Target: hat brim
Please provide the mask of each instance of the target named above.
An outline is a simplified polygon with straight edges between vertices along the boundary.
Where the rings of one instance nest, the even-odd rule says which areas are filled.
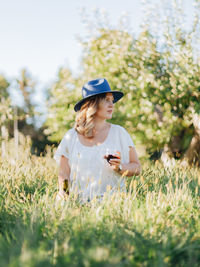
[[[76,103],[74,107],[75,112],[79,111],[81,108],[81,107],[86,100],[96,95],[100,95],[106,93],[112,93],[114,98],[113,104],[114,103],[115,103],[121,99],[124,95],[125,94],[119,91],[106,91],[104,92],[103,92],[95,94],[88,96],[81,100]]]

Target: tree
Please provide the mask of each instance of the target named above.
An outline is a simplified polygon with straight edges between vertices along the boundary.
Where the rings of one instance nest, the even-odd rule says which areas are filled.
[[[151,24],[147,19],[138,38],[134,39],[131,35],[124,31],[123,32],[116,29],[97,29],[98,34],[91,38],[89,42],[82,42],[85,48],[83,57],[84,75],[88,77],[95,76],[102,76],[107,77],[112,87],[116,89],[121,90],[125,93],[124,105],[117,104],[116,107],[119,108],[120,114],[115,113],[114,120],[126,126],[135,136],[137,141],[145,144],[148,153],[152,153],[166,147],[176,158],[187,157],[190,163],[199,161],[199,139],[198,135],[199,129],[200,94],[200,61],[197,56],[199,53],[199,47],[195,48],[193,44],[199,42],[198,26],[198,16],[194,22],[191,31],[187,32],[181,28],[181,23],[178,23],[176,17],[183,21],[183,14],[180,7],[174,6],[172,11],[167,15],[166,22],[158,25],[167,25],[159,37],[154,34],[152,30]],[[161,36],[164,40],[161,46],[160,41]],[[197,12],[199,7],[196,6]]]
[[[68,80],[74,87],[78,89],[77,85],[94,78],[106,77],[113,90],[122,90],[125,94],[124,99],[116,103],[115,110],[120,111],[114,113],[112,122],[124,125],[134,136],[135,142],[146,145],[146,150],[150,155],[157,151],[168,150],[175,158],[187,158],[190,163],[195,162],[200,164],[199,156],[200,152],[199,118],[200,110],[200,67],[199,46],[195,46],[200,40],[199,30],[200,26],[199,20],[200,8],[197,2],[195,19],[190,31],[186,31],[181,22],[184,16],[182,9],[173,0],[174,6],[169,2],[160,8],[159,13],[167,8],[168,12],[162,19],[157,17],[145,18],[140,35],[136,38],[124,29],[104,27],[104,22],[92,23],[98,26],[87,41],[82,40],[83,49],[82,63],[83,71],[76,80],[71,79],[72,75],[69,71],[64,71],[66,78],[62,77],[62,69],[59,75],[59,81],[55,83],[52,89],[51,105],[52,117],[49,123],[49,133],[57,140],[63,136],[64,129],[72,126],[74,118],[73,108],[78,92],[69,89],[65,84]],[[156,32],[152,26],[154,21],[159,26],[160,32]],[[68,95],[67,99],[62,96]]]
[[[48,111],[47,120],[44,125],[45,128],[44,133],[49,136],[49,140],[57,142],[61,140],[66,131],[74,125],[75,115],[74,106],[76,102],[81,98],[80,93],[75,89],[79,87],[80,80],[78,82],[75,78],[74,79],[70,70],[66,68],[60,68],[58,75],[58,79],[52,86],[49,91],[49,95],[47,103]]]
[[[34,118],[37,113],[35,109],[35,105],[33,102],[33,97],[36,91],[35,88],[36,83],[35,82],[30,75],[26,69],[22,69],[20,73],[20,78],[18,79],[16,79],[20,93],[22,94],[24,104],[23,104],[24,116],[29,122],[29,124],[34,124]]]
[[[1,139],[0,137],[2,152],[2,156],[4,156],[6,152],[5,142],[8,138],[8,133],[7,126],[9,121],[12,120],[12,116],[11,101],[9,97],[8,89],[9,85],[8,81],[7,81],[3,75],[0,75],[0,116],[1,134]]]

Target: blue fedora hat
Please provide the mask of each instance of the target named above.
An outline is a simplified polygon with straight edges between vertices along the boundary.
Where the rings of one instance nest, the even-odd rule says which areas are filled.
[[[86,83],[82,88],[82,96],[83,98],[75,104],[74,109],[76,112],[80,110],[81,108],[81,107],[85,101],[87,99],[93,96],[105,93],[112,93],[114,98],[114,103],[121,99],[124,95],[122,92],[118,91],[111,91],[111,89],[109,85],[107,80],[103,78],[97,78],[99,79],[92,80]]]

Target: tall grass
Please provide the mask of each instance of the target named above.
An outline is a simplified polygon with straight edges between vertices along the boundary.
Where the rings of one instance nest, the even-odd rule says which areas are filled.
[[[24,140],[24,144],[20,146],[18,159],[15,154],[13,140],[8,145],[7,157],[0,159],[0,266],[116,266],[200,266],[200,218],[199,214],[200,206],[200,171],[196,168],[188,168],[178,164],[172,169],[165,169],[159,161],[154,165],[148,162],[143,164],[143,173],[138,177],[127,178],[127,193],[117,193],[109,198],[107,193],[101,203],[96,200],[81,206],[72,196],[62,205],[54,203],[57,191],[57,175],[58,169],[52,157],[51,149],[48,150],[45,157],[37,157],[30,154],[30,143]]]

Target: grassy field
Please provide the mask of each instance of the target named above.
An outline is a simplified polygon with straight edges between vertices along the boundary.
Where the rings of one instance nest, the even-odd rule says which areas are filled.
[[[138,177],[127,178],[127,194],[116,193],[110,200],[107,196],[100,204],[96,201],[81,206],[77,201],[71,198],[63,205],[55,205],[55,199],[57,191],[57,167],[52,157],[50,150],[45,157],[39,157],[31,156],[29,152],[29,143],[20,148],[18,160],[15,156],[13,148],[14,144],[10,143],[9,152],[5,159],[0,158],[0,266],[26,266],[136,266],[200,266],[200,204],[199,200],[200,186],[200,170],[193,168],[189,169],[178,164],[172,170],[163,168],[162,164],[158,162],[154,165],[148,162],[143,165],[143,173]]]

